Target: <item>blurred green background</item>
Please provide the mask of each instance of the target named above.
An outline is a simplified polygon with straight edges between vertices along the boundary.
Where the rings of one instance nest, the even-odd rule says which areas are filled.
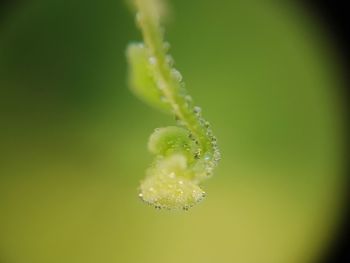
[[[21,2],[1,11],[0,32],[0,263],[79,263],[116,262],[173,263],[177,262],[266,263],[293,263],[314,262],[322,253],[331,238],[341,211],[343,194],[341,109],[338,89],[341,84],[337,62],[319,23],[301,7],[286,1],[239,1],[179,0],[171,2],[172,10],[167,26],[166,37],[172,45],[171,51],[196,103],[202,107],[204,116],[210,121],[221,146],[223,157],[214,177],[203,186],[209,195],[204,202],[187,212],[158,211],[143,204],[137,197],[137,186],[152,158],[146,149],[147,140],[154,128],[174,124],[174,120],[137,100],[127,89],[125,47],[131,41],[141,39],[127,5],[122,0],[76,1],[37,0]]]

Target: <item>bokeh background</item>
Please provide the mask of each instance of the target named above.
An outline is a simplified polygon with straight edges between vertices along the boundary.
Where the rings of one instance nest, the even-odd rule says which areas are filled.
[[[0,33],[0,263],[89,263],[106,262],[183,263],[210,262],[233,263],[301,263],[314,262],[321,258],[333,235],[343,211],[344,178],[343,171],[343,119],[340,88],[342,80],[331,37],[326,34],[322,22],[292,1],[235,1],[173,0],[166,36],[172,45],[171,52],[196,103],[203,108],[203,114],[211,123],[221,146],[223,157],[214,177],[203,186],[209,195],[204,202],[187,212],[159,211],[145,205],[137,198],[137,186],[152,158],[146,149],[147,140],[154,128],[174,124],[173,118],[148,107],[134,97],[126,87],[127,66],[124,52],[128,42],[142,39],[135,26],[133,16],[123,0],[82,1],[36,0],[1,6]]]

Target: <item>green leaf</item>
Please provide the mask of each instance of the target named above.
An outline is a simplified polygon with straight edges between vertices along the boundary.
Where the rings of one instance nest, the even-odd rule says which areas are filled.
[[[192,163],[195,159],[196,152],[198,151],[198,147],[192,139],[190,139],[190,132],[183,128],[175,126],[168,126],[170,127],[157,128],[150,137],[148,144],[148,148],[150,152],[156,155],[167,156],[171,155],[175,153],[180,153],[184,155],[189,163]]]
[[[161,94],[153,77],[150,66],[149,56],[145,47],[142,43],[130,43],[127,49],[127,55],[129,67],[129,84],[130,88],[136,96],[145,102],[149,104],[149,105],[170,113],[171,109],[170,105],[163,100]]]

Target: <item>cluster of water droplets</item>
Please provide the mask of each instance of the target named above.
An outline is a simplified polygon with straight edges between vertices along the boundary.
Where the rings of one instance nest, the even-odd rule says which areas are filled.
[[[172,75],[174,79],[178,82],[179,88],[178,93],[181,99],[179,102],[180,106],[191,114],[194,120],[190,125],[198,125],[199,130],[202,132],[205,137],[204,140],[208,143],[206,151],[203,151],[200,147],[195,154],[195,159],[202,159],[205,163],[206,176],[212,176],[213,170],[221,159],[221,154],[218,146],[217,139],[213,133],[209,122],[203,118],[202,113],[202,109],[198,106],[193,105],[193,99],[188,93],[185,87],[185,84],[181,75],[179,71],[175,69],[172,69]],[[176,115],[175,114],[175,118],[179,126],[189,126],[187,122]],[[189,138],[199,145],[199,139],[192,133],[190,133]]]
[[[221,154],[217,143],[217,139],[214,135],[211,128],[210,123],[203,118],[202,115],[202,111],[200,107],[196,106],[193,106],[193,111],[196,117],[197,121],[201,127],[205,134],[208,149],[204,153],[202,158],[205,163],[205,168],[206,176],[211,176],[215,167],[216,167],[218,163],[221,159]]]
[[[221,159],[221,154],[217,143],[217,139],[214,135],[211,128],[210,123],[203,118],[202,113],[202,109],[198,106],[193,105],[193,98],[189,95],[184,82],[181,74],[174,66],[174,61],[171,55],[168,53],[170,46],[167,42],[164,48],[167,66],[170,68],[171,76],[173,80],[177,85],[177,91],[179,99],[178,98],[177,104],[173,105],[175,117],[178,125],[185,127],[191,130],[191,125],[197,125],[200,132],[205,138],[202,140],[206,141],[206,151],[203,150],[203,145],[200,145],[200,139],[194,134],[191,131],[189,137],[195,143],[200,146],[194,154],[194,158],[203,162],[204,162],[203,168],[207,177],[211,176],[215,167]],[[176,114],[176,113],[180,107],[184,111],[189,113],[188,117],[193,119],[190,124],[188,120],[182,118]]]
[[[196,182],[185,176],[188,168],[186,157],[178,153],[167,157],[158,157],[152,166],[148,169],[146,178],[141,184],[139,192],[139,197],[148,204],[153,206],[158,209],[182,209],[187,210],[203,199],[206,195],[204,191],[200,188]]]

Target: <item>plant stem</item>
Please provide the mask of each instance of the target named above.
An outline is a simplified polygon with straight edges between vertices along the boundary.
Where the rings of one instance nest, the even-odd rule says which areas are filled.
[[[134,0],[138,11],[137,16],[137,23],[141,30],[145,43],[147,49],[149,53],[150,63],[154,72],[155,80],[162,95],[171,106],[176,118],[190,131],[193,136],[195,141],[200,145],[201,152],[197,158],[204,157],[212,170],[220,158],[220,154],[216,143],[216,139],[213,135],[209,127],[209,123],[202,118],[199,107],[195,107],[191,104],[189,96],[183,86],[180,73],[171,66],[167,60],[168,57],[164,42],[163,31],[160,25],[160,15],[154,7],[155,2],[146,0]]]

